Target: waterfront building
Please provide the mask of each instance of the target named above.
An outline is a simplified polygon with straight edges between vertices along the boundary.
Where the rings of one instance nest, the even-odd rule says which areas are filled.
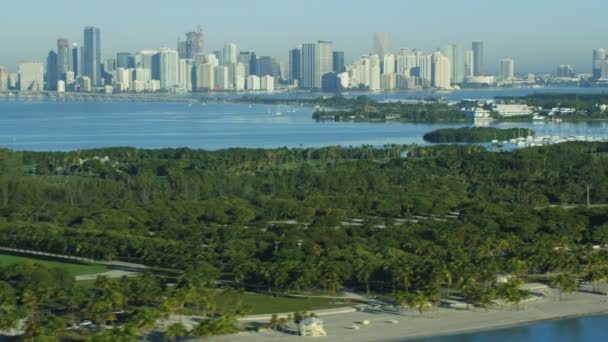
[[[72,45],[71,58],[71,69],[74,73],[75,76],[80,76],[83,74],[84,70],[84,55],[82,49],[83,48],[78,45],[78,43],[73,43]]]
[[[473,68],[474,74],[473,76],[478,76],[483,75],[484,71],[484,43],[481,41],[473,41],[472,44],[473,56],[474,64]]]
[[[9,88],[9,73],[7,68],[2,66],[0,66],[0,92],[7,91]]]
[[[57,90],[58,72],[58,57],[56,52],[50,51],[47,56],[46,67],[46,85],[45,89],[48,90],[53,91]]]
[[[41,63],[21,63],[19,66],[19,91],[42,91],[44,87],[44,65]]]
[[[515,71],[514,60],[512,59],[503,59],[500,61],[499,70],[499,80],[502,82],[510,82],[514,80],[515,78]]]
[[[288,78],[290,83],[294,84],[300,81],[301,73],[301,48],[295,48],[290,50],[289,49],[288,60],[289,58],[288,73]]]
[[[230,85],[229,71],[227,66],[223,65],[217,65],[219,66],[215,67],[214,73],[215,81],[215,88],[219,90],[225,90],[229,89]]]
[[[57,92],[60,93],[65,93],[66,89],[66,82],[63,80],[58,80],[57,83]]]
[[[72,71],[72,50],[67,39],[61,38],[57,40],[57,75],[58,79],[65,80],[66,78],[66,74],[68,71]]]
[[[333,43],[328,41],[319,41],[316,45],[315,51],[314,66],[314,89],[322,89],[322,79],[323,75],[333,72]]]
[[[19,74],[17,73],[9,73],[8,80],[8,86],[9,90],[13,90],[18,88],[19,80]]]
[[[602,48],[598,48],[600,49],[595,49],[593,52],[593,77],[597,79],[602,77],[601,76],[601,66],[603,62],[603,61],[607,59],[607,51]]]
[[[466,50],[465,53],[465,84],[466,82],[466,78],[475,76],[475,54],[473,50]]]
[[[236,64],[238,61],[238,48],[236,44],[234,43],[226,43],[222,51],[222,57],[220,60],[222,65],[223,64]]]
[[[88,76],[80,76],[76,79],[76,83],[78,91],[83,92],[90,92],[92,91],[92,87],[91,80]]]
[[[368,87],[370,91],[377,91],[381,90],[381,64],[380,59],[378,55],[374,54],[374,55],[370,56],[369,63],[370,61],[369,68],[369,85]]]
[[[248,76],[248,75],[257,73],[257,67],[256,65],[257,61],[256,54],[252,51],[241,51],[238,56],[237,61],[245,66],[245,75]]]
[[[160,89],[168,91],[172,90],[179,85],[178,72],[179,65],[178,59],[178,55],[177,51],[172,49],[166,48],[162,48],[154,57],[156,68],[153,69],[153,79],[157,79],[154,76],[154,69],[158,68],[159,77],[158,80],[160,80]]]
[[[259,91],[260,89],[260,78],[256,75],[249,75],[246,80],[246,86],[247,90],[252,91]]]
[[[84,30],[84,62],[83,75],[87,76],[91,81],[92,85],[97,86],[101,85],[101,80],[102,76],[101,69],[101,55],[100,32],[100,28],[90,27],[86,27]]]
[[[436,88],[443,89],[449,89],[451,86],[451,64],[449,59],[440,52],[436,52],[432,57],[432,86]]]
[[[269,92],[274,92],[275,86],[275,78],[269,75],[264,76],[260,77],[260,88],[262,91]]]
[[[384,91],[390,91],[395,89],[396,87],[396,74],[392,73],[387,73],[389,74],[383,74],[381,77],[381,89]]]
[[[333,72],[338,74],[342,73],[346,70],[345,65],[345,61],[344,52],[342,51],[334,51],[333,54]]]
[[[573,69],[572,65],[565,65],[563,64],[559,66],[556,71],[556,76],[562,78],[570,78],[574,76],[574,67]]]
[[[302,44],[301,55],[301,72],[300,87],[304,89],[313,89],[315,86],[315,58],[317,46],[313,43]]]

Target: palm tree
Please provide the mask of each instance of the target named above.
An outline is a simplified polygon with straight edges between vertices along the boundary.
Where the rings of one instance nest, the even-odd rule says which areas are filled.
[[[158,319],[161,315],[159,311],[153,308],[145,308],[136,313],[133,319],[134,326],[138,331],[142,333],[144,337],[144,341],[147,341],[147,336],[150,330],[154,328]]]
[[[172,340],[173,342],[177,341],[178,338],[186,335],[188,331],[187,330],[183,324],[179,323],[174,323],[170,325],[169,325],[165,331],[164,334],[164,338],[168,340]]]
[[[418,293],[414,298],[414,304],[418,311],[421,317],[426,311],[428,311],[432,308],[432,304],[430,303],[434,300],[433,299],[432,297],[424,293]]]
[[[558,287],[559,299],[561,302],[562,298],[562,293],[570,293],[574,291],[578,288],[578,283],[576,279],[570,275],[563,273],[553,278],[552,281],[553,286]]]

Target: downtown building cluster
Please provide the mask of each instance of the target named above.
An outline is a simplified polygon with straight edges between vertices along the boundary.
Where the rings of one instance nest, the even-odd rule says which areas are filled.
[[[313,43],[304,43],[288,51],[288,63],[283,63],[270,56],[257,56],[254,51],[240,51],[236,43],[227,43],[219,50],[206,53],[202,28],[185,34],[185,39],[178,40],[176,48],[147,49],[136,52],[119,52],[112,58],[102,59],[101,29],[87,26],[83,33],[83,44],[71,43],[65,38],[58,38],[56,48],[48,53],[45,63],[20,63],[18,73],[9,73],[5,67],[0,67],[0,91],[13,90],[27,91],[126,92],[160,92],[177,93],[227,91],[271,92],[277,89],[297,89],[334,91],[351,90],[384,91],[419,89],[451,89],[464,85],[511,85],[521,81],[526,82],[533,78],[517,79],[514,59],[500,59],[496,76],[488,75],[485,70],[484,43],[476,40],[468,47],[458,44],[450,44],[428,54],[418,49],[400,48],[395,52],[389,51],[386,33],[374,32],[372,52],[359,57],[346,64],[344,51],[335,50],[333,42],[321,40]],[[608,60],[606,50],[597,48],[593,55],[593,79],[608,79]],[[560,65],[555,73],[558,78],[575,78],[574,69],[569,65]]]

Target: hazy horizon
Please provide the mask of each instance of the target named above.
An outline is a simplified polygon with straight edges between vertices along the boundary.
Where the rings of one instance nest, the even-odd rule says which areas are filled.
[[[59,0],[52,2],[13,2],[3,5],[4,18],[0,36],[3,46],[0,64],[15,72],[19,63],[25,61],[44,62],[49,51],[56,49],[56,40],[60,37],[82,43],[84,26],[100,27],[103,59],[114,58],[117,51],[135,52],[143,49],[165,47],[175,48],[179,37],[201,25],[205,34],[205,53],[222,48],[224,42],[236,42],[241,50],[254,50],[259,55],[270,55],[282,61],[287,61],[287,51],[299,44],[320,39],[334,41],[335,49],[345,51],[347,64],[358,56],[371,51],[373,31],[387,32],[389,49],[395,53],[400,47],[418,48],[429,53],[446,44],[457,43],[469,48],[473,40],[484,40],[486,54],[485,63],[487,72],[496,71],[499,58],[515,58],[517,72],[551,72],[560,64],[572,64],[578,72],[590,72],[592,49],[608,46],[603,24],[608,2],[597,0],[580,0],[574,8],[567,0],[538,0],[533,3],[522,0],[502,2],[475,0],[439,0],[429,3],[388,0],[371,2],[367,1],[310,0],[298,6],[284,1],[271,0],[255,3],[242,0],[236,0],[229,3],[191,0],[162,4],[139,1],[124,1],[108,0],[94,7],[87,2],[71,0]]]

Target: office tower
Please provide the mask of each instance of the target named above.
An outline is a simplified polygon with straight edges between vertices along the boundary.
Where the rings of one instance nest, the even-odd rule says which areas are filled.
[[[387,38],[386,33],[382,32],[375,32],[374,35],[374,45],[373,53],[378,55],[381,59],[388,51],[387,42]]]
[[[606,60],[607,54],[606,50],[602,48],[598,49],[593,50],[593,77],[597,79],[601,77],[601,66],[603,61]]]
[[[57,90],[58,72],[58,56],[56,52],[50,51],[47,56],[46,65],[46,85],[45,89],[48,90],[53,91]]]
[[[465,54],[464,49],[461,45],[455,44],[451,44],[441,49],[442,55],[450,60],[451,78],[451,82],[457,84],[464,82],[465,70]]]
[[[295,48],[289,51],[289,79],[291,83],[298,81],[299,83],[301,76],[301,48]]]
[[[204,46],[204,37],[203,32],[201,27],[199,26],[196,31],[186,33],[185,50],[185,54],[184,58],[196,60],[194,61],[198,62],[202,62],[204,54],[203,50]]]
[[[369,91],[377,91],[381,90],[381,64],[380,59],[378,55],[375,54],[370,57],[369,62],[370,62],[369,67]]]
[[[338,74],[343,72],[346,71],[345,64],[344,52],[342,51],[334,51],[333,54],[333,72]]]
[[[158,54],[158,50],[143,50],[136,54],[134,62],[135,62],[135,68],[139,67],[150,70],[152,74],[153,79],[159,80],[159,72],[158,68],[155,68],[154,61],[154,56]]]
[[[394,74],[395,72],[395,66],[396,64],[395,55],[388,53],[384,55],[380,58],[383,58],[383,74]]]
[[[44,65],[41,63],[22,63],[19,67],[19,91],[42,91],[44,86]]]
[[[58,79],[65,80],[65,76],[68,71],[72,71],[71,64],[72,66],[71,57],[71,49],[68,40],[61,38],[57,40],[57,71]]]
[[[322,89],[322,79],[323,75],[333,72],[333,43],[326,41],[319,41],[316,45],[315,51],[314,66],[314,88],[318,89]]]
[[[107,58],[103,64],[102,71],[105,73],[109,73],[115,70],[116,68],[116,60],[112,58],[109,58],[108,60]]]
[[[515,72],[514,61],[513,59],[502,59],[500,62],[500,73],[499,78],[502,82],[506,82],[513,81],[514,79]]]
[[[84,30],[84,65],[83,74],[91,79],[92,86],[97,86],[101,85],[101,80],[102,76],[101,69],[101,57],[100,34],[100,29],[93,27],[86,27]]]
[[[277,76],[277,70],[275,70],[275,65],[274,67],[275,62],[273,58],[268,56],[261,56],[258,60],[258,65],[257,70],[258,68],[257,76],[264,76],[268,75],[273,76]]]
[[[255,53],[251,51],[241,51],[236,61],[243,64],[245,68],[246,76],[257,72],[255,64],[257,64],[256,57]]]
[[[84,66],[83,55],[82,48],[77,44],[79,43],[73,43],[72,46],[72,66],[71,68],[75,75],[77,77],[82,75]]]
[[[570,65],[561,65],[557,68],[556,75],[558,77],[568,78],[574,76],[574,68]]]
[[[481,41],[475,41],[472,43],[472,47],[474,58],[474,67],[473,65],[474,76],[478,76],[483,75],[484,71],[484,43]]]
[[[300,87],[306,89],[313,89],[315,86],[315,59],[317,44],[312,43],[302,44],[301,57],[301,78]]]
[[[419,76],[422,82],[422,86],[425,87],[431,86],[432,82],[433,70],[432,72],[433,66],[433,60],[432,55],[424,55],[419,58],[419,63],[420,67]]]
[[[9,88],[9,76],[8,69],[2,66],[0,66],[0,92],[7,91]]]
[[[449,59],[445,56],[439,52],[438,52],[433,55],[432,76],[432,86],[436,88],[445,89],[449,89],[451,85],[451,63]]]
[[[475,64],[474,51],[472,50],[466,50],[465,53],[465,77],[470,77],[475,76]]]
[[[85,76],[81,76],[76,79],[76,82],[78,91],[83,92],[91,92],[92,88],[91,81],[89,77]]]
[[[178,84],[178,54],[176,50],[166,48],[162,48],[153,58],[153,67],[152,78],[154,79],[155,69],[160,83],[160,89],[168,91],[174,89]]]
[[[221,64],[236,64],[238,61],[238,48],[236,44],[232,43],[226,43],[223,48],[222,53]]]
[[[221,90],[226,90],[230,89],[230,84],[229,69],[227,66],[223,65],[217,65],[219,66],[215,67],[214,73],[215,83],[215,88]]]
[[[131,53],[127,52],[118,52],[116,58],[116,67],[119,68],[134,68],[136,67],[135,62],[135,55]]]

